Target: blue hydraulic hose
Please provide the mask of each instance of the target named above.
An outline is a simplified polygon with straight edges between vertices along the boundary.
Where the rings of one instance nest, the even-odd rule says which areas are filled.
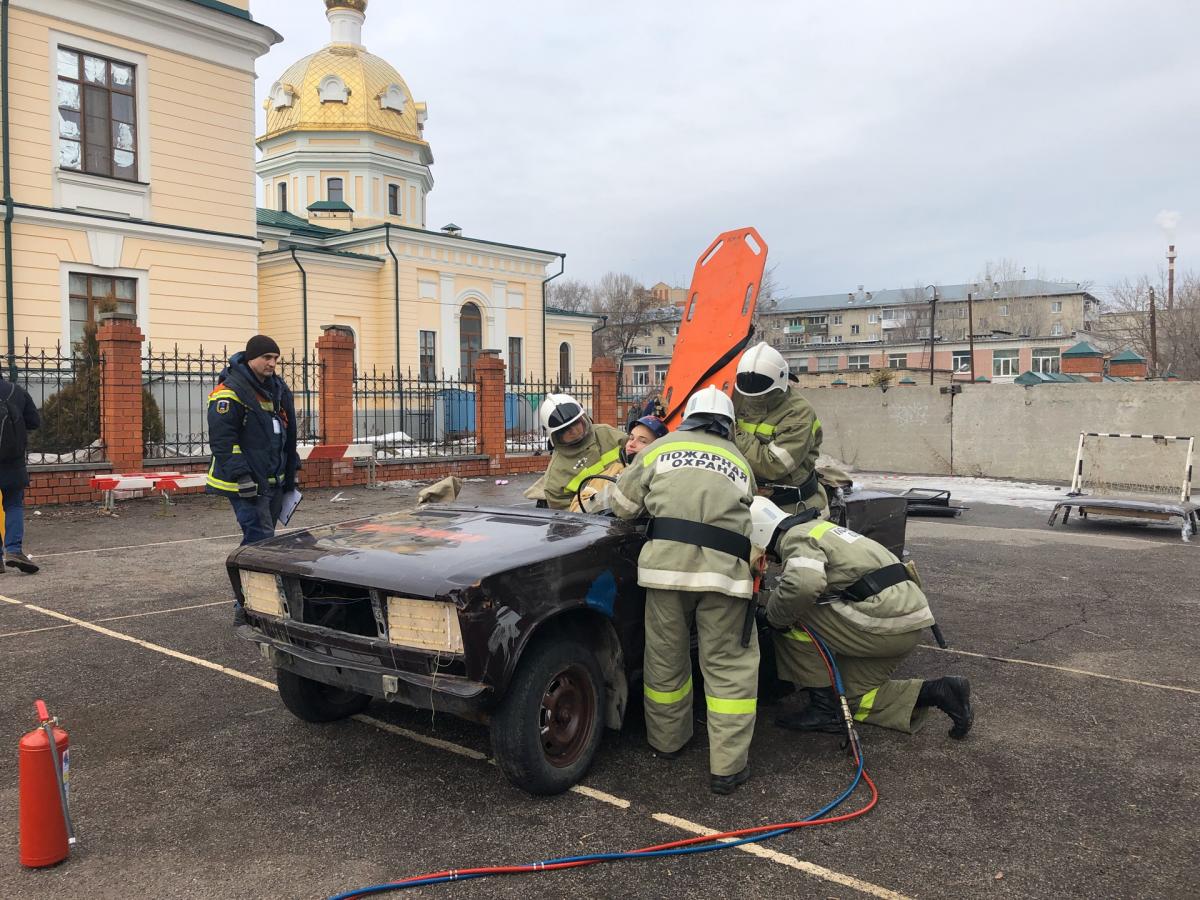
[[[731,841],[652,851],[634,851],[555,858],[525,865],[533,872],[547,866],[566,863],[596,863],[660,857],[681,856],[713,852],[772,839],[791,832],[796,828],[783,828]],[[357,889],[330,897],[329,900],[353,900],[353,898],[429,885],[491,877],[504,874],[528,874],[505,872],[481,872],[469,874],[454,874],[382,884]],[[856,775],[841,795],[821,809],[800,821],[812,821],[823,817],[847,800],[862,781],[866,761],[858,746]],[[806,629],[833,671],[835,689],[840,696],[844,694],[843,682],[834,656],[818,633],[810,628]]]

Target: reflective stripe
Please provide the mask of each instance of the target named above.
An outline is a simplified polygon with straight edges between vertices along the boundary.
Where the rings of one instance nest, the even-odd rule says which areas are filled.
[[[631,501],[620,491],[618,487],[614,484],[608,493],[609,499],[614,508],[618,508],[632,515],[636,514],[639,510],[639,506]]]
[[[798,629],[793,629],[783,633],[784,637],[790,640],[801,642],[812,643],[812,640],[808,633]]]
[[[580,485],[585,479],[593,475],[598,474],[619,458],[621,447],[616,447],[604,453],[596,463],[582,470],[566,484],[566,491],[570,493],[576,493]]]
[[[239,489],[237,483],[230,482],[221,480],[215,476],[215,458],[210,464],[210,468],[206,477],[206,484],[222,491],[232,492],[236,493]]]
[[[819,419],[814,419],[811,432],[814,436],[822,427],[821,423]]]
[[[737,424],[740,429],[751,434],[760,434],[771,438],[776,432],[777,428],[775,425],[767,423],[755,423],[739,420]]]
[[[657,691],[644,684],[644,696],[655,703],[666,705],[676,703],[682,700],[690,695],[692,690],[692,678],[690,675],[682,688],[675,691],[667,692]]]
[[[789,452],[772,440],[767,449],[771,452],[790,470],[795,469],[796,465],[795,460]]]
[[[229,389],[221,388],[216,388],[210,393],[209,398],[210,401],[220,399],[231,399],[240,403],[241,402],[236,392]]]
[[[706,694],[706,702],[708,711],[716,713],[741,715],[754,714],[756,710],[756,698],[740,699],[730,699],[716,698]]]
[[[235,444],[232,448],[232,454],[241,454],[242,452],[240,445]]]
[[[684,450],[689,450],[709,453],[722,457],[745,473],[749,478],[751,473],[746,463],[737,454],[721,447],[697,442],[677,441],[648,448],[640,454],[643,458],[643,466],[649,466],[660,454]]]
[[[638,574],[639,584],[644,587],[671,589],[676,588],[689,588],[695,590],[710,590],[725,593],[735,597],[748,598],[753,595],[753,583],[752,579],[737,580],[715,572],[683,572],[639,567]]]
[[[824,574],[826,570],[825,563],[821,561],[804,557],[797,556],[788,559],[784,567],[785,572],[789,570],[799,568],[810,569]]]
[[[879,688],[876,688],[863,695],[858,704],[858,708],[853,717],[855,721],[862,722],[866,720],[872,709]]]
[[[903,615],[887,617],[876,617],[863,612],[854,602],[837,602],[830,604],[834,611],[852,623],[868,628],[875,634],[900,634],[912,632],[934,623],[934,619],[928,606]]]
[[[809,531],[809,535],[815,540],[818,540],[828,532],[837,526],[834,522],[825,521],[817,524]]]

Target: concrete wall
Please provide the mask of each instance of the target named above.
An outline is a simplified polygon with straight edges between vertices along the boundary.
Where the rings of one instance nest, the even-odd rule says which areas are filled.
[[[1081,431],[1200,435],[1200,383],[1145,383],[1041,385],[1026,389],[1016,385],[965,385],[961,394],[953,398],[928,385],[881,391],[863,388],[814,390],[806,393],[823,424],[825,452],[859,469],[919,474],[952,474],[1068,482]],[[1122,446],[1122,463],[1132,470],[1161,464],[1162,456],[1154,446],[1130,441]]]

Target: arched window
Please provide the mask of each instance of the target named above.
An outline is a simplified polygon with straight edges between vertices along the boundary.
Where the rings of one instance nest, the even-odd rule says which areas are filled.
[[[571,371],[571,348],[568,342],[561,342],[559,349],[559,379],[560,387],[564,390],[568,390],[572,382]]]
[[[472,303],[467,303],[462,306],[460,317],[460,378],[465,381],[473,381],[475,376],[475,364],[482,346],[482,319],[479,307]]]
[[[278,186],[278,197],[279,211],[288,212],[288,186],[286,182],[280,182]]]
[[[342,178],[329,178],[327,182],[327,199],[332,202],[344,202],[344,186]]]

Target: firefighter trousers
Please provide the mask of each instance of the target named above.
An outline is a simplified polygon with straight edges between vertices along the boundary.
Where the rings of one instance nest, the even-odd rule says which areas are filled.
[[[645,622],[644,701],[647,736],[652,748],[671,753],[691,739],[693,728],[693,704],[690,626],[694,623],[699,637],[699,658],[706,696],[710,773],[723,776],[739,773],[746,765],[755,722],[759,656],[757,632],[752,629],[750,647],[742,648],[741,637],[748,601],[716,592],[699,592],[646,589]]]
[[[884,635],[863,631],[826,605],[817,605],[803,615],[801,622],[813,629],[833,652],[842,677],[846,697],[855,720],[907,733],[914,733],[923,723],[927,709],[916,707],[923,679],[891,680],[890,676],[912,652],[920,641],[921,631]],[[804,688],[830,687],[830,679],[826,667],[813,643],[798,622],[794,630],[774,635],[779,676]]]

